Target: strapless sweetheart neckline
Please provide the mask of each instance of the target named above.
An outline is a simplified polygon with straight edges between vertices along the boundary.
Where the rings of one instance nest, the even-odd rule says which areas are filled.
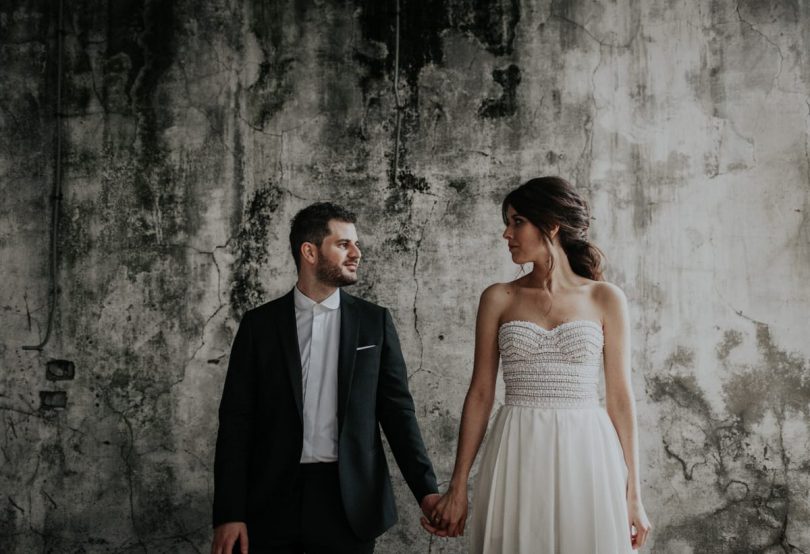
[[[591,320],[582,319],[581,319],[564,322],[550,329],[548,329],[532,321],[526,320],[512,320],[504,322],[499,326],[499,331],[506,326],[511,325],[529,325],[541,332],[546,333],[553,333],[562,328],[577,324],[584,325],[589,325],[598,329],[602,333],[602,325]]]

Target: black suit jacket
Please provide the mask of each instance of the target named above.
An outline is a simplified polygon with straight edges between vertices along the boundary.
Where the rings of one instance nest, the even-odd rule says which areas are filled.
[[[241,322],[233,343],[219,414],[219,428],[215,453],[213,524],[242,520],[248,524],[251,542],[260,536],[291,493],[299,467],[303,443],[302,376],[292,290],[282,297],[247,312]],[[412,398],[408,388],[406,369],[395,328],[388,310],[341,291],[338,378],[338,465],[342,501],[350,524],[359,539],[369,540],[379,535],[395,523],[397,515],[387,464],[380,435],[382,427],[401,472],[417,500],[437,491],[436,479],[418,427]],[[358,346],[375,345],[358,351]]]

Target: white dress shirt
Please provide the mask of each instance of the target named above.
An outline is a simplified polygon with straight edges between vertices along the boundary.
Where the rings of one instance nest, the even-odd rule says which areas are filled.
[[[340,292],[339,288],[319,304],[305,295],[295,286],[294,291],[294,299],[299,348],[302,369],[303,411],[303,446],[301,463],[332,462],[337,460],[338,449],[337,418],[338,394],[338,360],[340,329]]]

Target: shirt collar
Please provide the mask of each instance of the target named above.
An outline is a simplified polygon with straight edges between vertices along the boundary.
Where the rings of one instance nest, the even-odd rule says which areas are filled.
[[[325,299],[319,304],[300,291],[296,285],[294,288],[294,299],[295,307],[300,310],[311,310],[315,308],[315,306],[321,306],[322,309],[335,310],[340,307],[340,288],[336,289],[334,293]]]

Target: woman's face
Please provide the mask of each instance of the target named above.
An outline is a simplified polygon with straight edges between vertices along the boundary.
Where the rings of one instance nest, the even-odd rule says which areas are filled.
[[[503,237],[507,241],[513,262],[517,264],[521,264],[546,260],[549,254],[547,246],[540,229],[533,224],[526,218],[517,213],[512,207],[508,205],[507,214],[507,222]]]

